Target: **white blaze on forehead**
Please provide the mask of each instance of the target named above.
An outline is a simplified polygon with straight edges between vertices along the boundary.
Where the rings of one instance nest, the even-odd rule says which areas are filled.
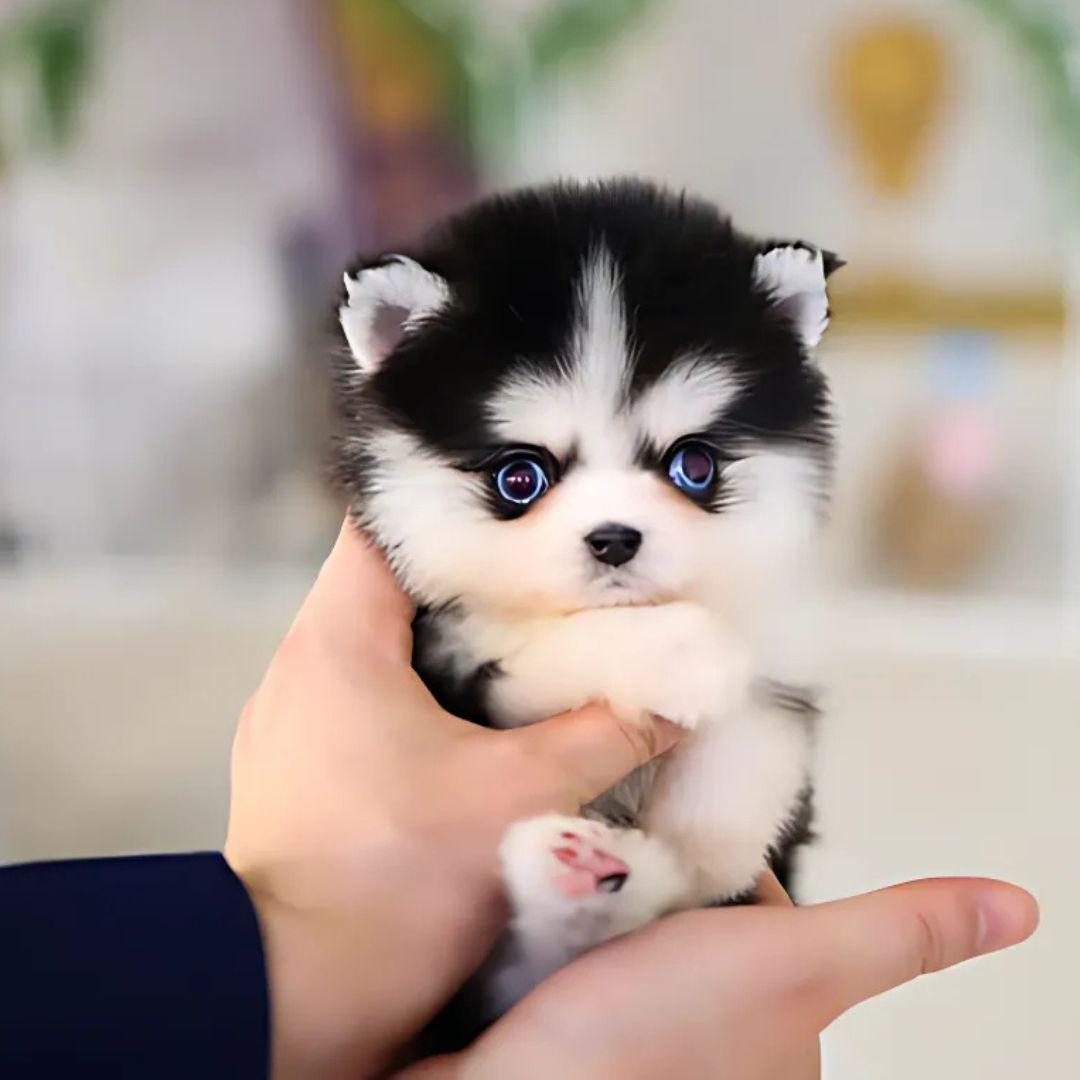
[[[620,284],[614,263],[605,249],[597,247],[586,262],[578,289],[578,321],[574,329],[571,357],[579,398],[602,399],[615,415],[623,403],[628,377],[628,352],[627,329]]]
[[[576,292],[574,323],[564,356],[553,374],[534,372],[514,374],[501,386],[487,407],[491,424],[503,441],[541,445],[560,457],[576,446],[584,459],[593,462],[630,461],[633,441],[624,413],[629,363],[629,343],[620,283],[614,262],[605,248],[597,247],[586,258]]]
[[[633,409],[635,425],[641,435],[658,448],[664,449],[683,436],[705,430],[730,405],[741,387],[733,373],[699,357],[687,357],[673,365],[640,395]]]

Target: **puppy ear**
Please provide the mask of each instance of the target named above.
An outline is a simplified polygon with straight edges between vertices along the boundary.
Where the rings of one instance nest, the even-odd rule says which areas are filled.
[[[753,285],[767,293],[773,306],[782,312],[791,322],[806,348],[813,349],[820,341],[829,322],[829,305],[826,280],[833,271],[843,266],[844,262],[835,255],[803,244],[774,245],[754,258]]]
[[[449,290],[446,281],[407,256],[393,255],[370,267],[362,268],[351,278],[347,272],[344,279],[346,295],[339,309],[340,323],[354,357],[365,375],[374,373],[406,334],[422,321],[442,308],[449,301]]]

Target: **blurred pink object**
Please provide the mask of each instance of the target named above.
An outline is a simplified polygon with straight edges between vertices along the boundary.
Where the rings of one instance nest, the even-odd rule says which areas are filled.
[[[977,499],[986,494],[993,484],[999,459],[997,442],[991,418],[984,404],[972,402],[946,408],[931,420],[927,432],[923,460],[928,480],[943,494],[962,499]]]

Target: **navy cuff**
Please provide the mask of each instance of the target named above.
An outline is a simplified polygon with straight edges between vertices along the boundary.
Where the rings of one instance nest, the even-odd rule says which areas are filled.
[[[246,890],[219,853],[203,853],[30,864],[0,869],[0,1075],[11,1080],[18,1077],[197,1077],[262,1078],[269,1074],[269,1005],[263,949],[256,914]]]

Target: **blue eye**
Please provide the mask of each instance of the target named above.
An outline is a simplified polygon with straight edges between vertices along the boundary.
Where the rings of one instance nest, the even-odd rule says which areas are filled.
[[[500,466],[495,475],[495,485],[500,497],[509,503],[522,507],[529,505],[541,496],[549,487],[549,480],[542,466],[532,458],[517,457],[509,460]]]
[[[687,443],[676,451],[671,460],[668,469],[668,475],[674,485],[681,490],[692,495],[700,495],[709,489],[715,478],[716,467],[712,452],[701,443]]]

